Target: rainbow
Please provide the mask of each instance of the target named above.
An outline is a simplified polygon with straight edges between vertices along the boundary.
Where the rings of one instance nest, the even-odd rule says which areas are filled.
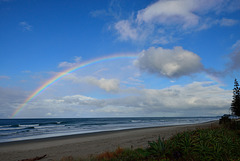
[[[88,61],[85,62],[68,69],[62,72],[61,72],[47,81],[33,92],[19,107],[15,110],[11,116],[11,118],[15,117],[23,108],[25,106],[33,99],[38,95],[48,88],[50,86],[65,76],[70,73],[72,73],[78,70],[86,67],[92,65],[106,61],[114,60],[124,58],[130,58],[134,59],[137,58],[137,55],[133,54],[119,54],[117,55],[113,55],[99,58]]]

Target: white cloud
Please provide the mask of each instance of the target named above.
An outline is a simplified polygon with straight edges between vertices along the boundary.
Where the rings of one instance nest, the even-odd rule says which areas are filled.
[[[156,104],[158,105],[162,104],[165,108],[182,109],[187,109],[199,107],[202,108],[213,106],[211,107],[220,107],[228,105],[229,101],[231,97],[231,91],[226,91],[222,89],[217,85],[213,85],[212,82],[194,82],[185,86],[175,85],[177,86],[172,86],[168,88],[160,90],[152,89],[147,89],[143,90],[143,94],[146,98],[147,101],[149,105],[152,104],[152,105]]]
[[[164,45],[169,43],[170,42],[172,41],[170,40],[169,39],[169,38],[165,36],[163,37],[161,37],[152,41],[152,44],[160,44]]]
[[[120,83],[118,79],[104,79],[106,78],[97,79],[93,77],[86,77],[84,80],[91,84],[95,85],[104,90],[108,92],[117,92],[119,89],[119,85]]]
[[[185,50],[181,47],[175,47],[172,49],[164,49],[160,47],[158,48],[157,48],[152,47],[147,50],[142,51],[139,56],[137,60],[135,60],[134,64],[142,70],[147,72],[154,73],[171,78],[184,76],[185,75],[189,75],[194,73],[199,72],[203,69],[203,66],[200,61],[201,59],[198,55],[194,53],[187,50]]]
[[[232,26],[238,23],[238,21],[233,19],[230,19],[224,18],[220,20],[219,24],[222,26]]]
[[[155,3],[142,10],[138,11],[137,17],[137,21],[140,23],[144,22],[147,23],[157,23],[170,25],[171,24],[179,24],[183,25],[184,29],[198,24],[199,20],[199,16],[198,16],[193,12],[197,5],[198,5],[196,1],[194,2],[190,0],[184,0],[178,1],[180,0],[173,0],[169,1],[163,0],[165,1],[158,1]]]
[[[46,103],[57,104],[64,104],[79,105],[93,105],[91,104],[97,105],[96,101],[98,100],[90,97],[89,97],[81,95],[74,95],[72,96],[65,96],[61,98],[55,99],[46,99],[45,101]]]
[[[233,3],[232,1],[216,0],[208,1],[210,0],[158,0],[145,8],[138,11],[134,18],[133,14],[127,19],[119,21],[115,23],[115,28],[120,37],[121,40],[143,40],[153,38],[154,36],[153,40],[149,40],[154,44],[165,44],[173,42],[168,40],[168,36],[171,35],[175,37],[179,34],[190,33],[196,31],[200,31],[217,25],[224,26],[232,26],[238,23],[238,21],[230,18],[222,18],[220,14],[224,12],[226,13],[233,12],[240,9],[240,7],[233,6],[240,3],[236,1]],[[164,32],[159,32],[159,29]],[[158,39],[155,38],[158,37]]]
[[[79,57],[75,56],[74,61],[73,63],[69,62],[64,61],[66,62],[60,62],[58,66],[60,68],[69,68],[79,65],[81,61],[81,57]]]
[[[120,35],[120,39],[122,40],[126,40],[130,39],[135,40],[138,38],[137,29],[133,28],[130,23],[130,22],[126,20],[122,20],[118,22],[117,22],[114,27],[115,27],[115,28],[118,32]]]
[[[69,80],[74,82],[75,83],[86,83],[97,86],[98,87],[106,91],[107,92],[117,92],[119,89],[120,81],[117,79],[108,79],[104,78],[98,79],[94,77],[90,76],[82,77],[78,77],[77,75],[73,74],[69,74],[65,77],[64,78],[65,80]]]
[[[198,25],[206,18],[209,19],[209,17],[208,16],[204,17],[205,14],[206,16],[209,12],[218,13],[225,11],[231,4],[223,0],[214,0],[210,1],[206,0],[197,0],[199,1],[191,0],[158,0],[158,1],[146,7],[146,8],[139,11],[138,12],[136,20],[140,23],[149,23],[167,25],[178,25],[179,28],[179,24],[183,29],[187,29]],[[234,22],[229,19],[224,18],[221,20],[223,25],[231,23],[233,23]]]
[[[23,21],[18,24],[22,27],[23,31],[32,31],[32,26],[27,23],[28,22]]]
[[[143,90],[135,89],[135,96],[131,96],[124,98],[119,99],[109,100],[106,104],[118,107],[118,106],[123,107],[129,107],[129,110],[133,108],[145,115],[151,115],[158,114],[161,116],[165,116],[161,114],[165,113],[165,112],[174,114],[176,112],[178,116],[180,115],[185,116],[217,115],[217,114],[221,115],[224,113],[228,112],[231,101],[232,94],[231,90],[226,90],[222,89],[219,85],[215,85],[210,82],[193,82],[193,83],[183,86],[178,85],[163,89],[141,89]]]

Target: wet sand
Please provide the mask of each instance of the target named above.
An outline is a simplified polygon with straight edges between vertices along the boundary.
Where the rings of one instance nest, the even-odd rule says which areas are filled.
[[[64,157],[68,156],[72,156],[75,158],[87,158],[106,151],[114,151],[117,147],[126,148],[144,148],[148,146],[148,141],[152,141],[157,140],[159,136],[167,139],[177,133],[188,130],[193,130],[197,128],[205,128],[218,126],[218,121],[204,123],[188,125],[169,126],[163,127],[144,128],[138,129],[123,130],[107,132],[101,132],[88,134],[84,134],[65,136],[48,138],[31,140],[14,142],[4,143],[0,143],[0,161],[15,161],[43,156],[44,155],[48,155],[40,161],[55,161],[59,160]]]

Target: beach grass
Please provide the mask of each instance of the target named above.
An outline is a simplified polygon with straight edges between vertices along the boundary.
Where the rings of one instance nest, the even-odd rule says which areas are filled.
[[[174,160],[183,161],[189,160],[193,161],[198,160],[204,161],[205,160],[212,160],[217,161],[223,160],[240,161],[240,151],[239,153],[240,145],[240,130],[232,130],[228,128],[224,127],[216,127],[218,128],[196,129],[198,130],[188,131],[182,132],[175,135],[169,139],[165,141],[160,135],[157,141],[148,142],[148,148],[128,149],[123,149],[119,147],[115,151],[102,153],[88,160],[95,161],[105,160],[118,161],[128,161],[143,160],[150,161],[154,160],[167,161]],[[63,158],[63,161],[74,161],[74,158]]]

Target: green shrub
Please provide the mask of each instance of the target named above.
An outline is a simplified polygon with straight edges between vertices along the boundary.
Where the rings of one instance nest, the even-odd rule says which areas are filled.
[[[240,139],[239,135],[237,135],[236,131],[231,131],[225,128],[219,128],[215,129],[201,129],[194,131],[189,132],[185,132],[181,135],[182,134],[179,134],[175,136],[171,139],[168,141],[173,142],[174,142],[174,145],[170,151],[178,151],[182,154],[181,158],[184,160],[230,160],[239,159],[240,157],[239,149],[240,147]]]
[[[151,142],[148,142],[149,147],[147,149],[148,155],[153,157],[154,158],[162,158],[166,157],[167,149],[168,148],[166,142],[165,144],[164,139],[161,139],[160,136],[156,142],[155,141]]]

